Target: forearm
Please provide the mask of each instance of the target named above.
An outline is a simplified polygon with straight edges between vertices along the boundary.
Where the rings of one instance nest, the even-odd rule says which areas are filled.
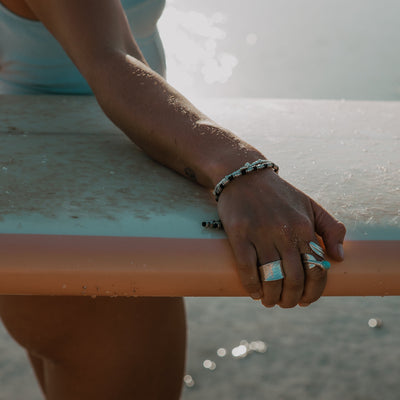
[[[88,80],[100,105],[109,118],[134,142],[153,158],[163,164],[209,188],[213,187],[223,176],[241,166],[248,161],[253,161],[264,156],[251,146],[241,140],[228,130],[221,127],[194,107],[188,100],[169,85],[161,77],[135,58],[119,53],[115,53],[99,66]]]

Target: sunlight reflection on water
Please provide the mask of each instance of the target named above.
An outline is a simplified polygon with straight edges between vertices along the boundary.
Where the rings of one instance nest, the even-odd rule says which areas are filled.
[[[399,17],[400,3],[395,0],[385,0],[383,4],[372,0],[335,0],[253,0],[244,6],[240,0],[167,0],[165,11],[159,23],[161,37],[165,45],[167,60],[168,80],[182,93],[204,97],[246,97],[381,100],[398,100],[400,95],[400,77],[398,73],[400,53],[395,51],[400,45]]]
[[[200,73],[204,82],[208,84],[227,82],[232,75],[234,69],[238,63],[238,58],[233,54],[219,50],[218,43],[226,37],[224,26],[227,17],[222,13],[216,11],[209,16],[199,11],[183,11],[173,6],[173,1],[165,8],[163,19],[159,22],[160,30],[164,32],[163,41],[167,57],[169,82],[179,90],[186,92],[194,86],[196,77]],[[255,42],[255,38],[251,36],[248,41]]]

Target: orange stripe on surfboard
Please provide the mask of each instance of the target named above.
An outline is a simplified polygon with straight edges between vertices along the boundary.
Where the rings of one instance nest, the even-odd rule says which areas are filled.
[[[245,296],[246,294],[239,280],[230,246],[226,239],[187,239],[52,235],[0,234],[0,294],[123,296]],[[345,261],[341,263],[332,262],[332,266],[329,272],[328,283],[324,292],[324,296],[379,296],[400,295],[400,241],[369,241],[345,241]]]

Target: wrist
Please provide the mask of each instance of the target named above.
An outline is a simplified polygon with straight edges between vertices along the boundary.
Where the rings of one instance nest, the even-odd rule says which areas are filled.
[[[245,142],[228,130],[208,119],[204,118],[195,123],[191,128],[191,137],[195,137],[196,141],[191,141],[190,148],[189,158],[187,158],[187,164],[195,173],[199,183],[213,190],[219,181],[227,175],[240,168],[247,162],[252,163],[257,160],[266,158],[262,153],[249,144]]]
[[[220,195],[226,186],[233,182],[236,178],[241,178],[246,175],[265,169],[271,169],[278,174],[279,168],[276,164],[269,160],[260,159],[252,163],[246,162],[243,166],[222,178],[216,186],[213,192],[216,201],[220,200],[219,199]]]
[[[248,145],[244,148],[243,148],[236,152],[234,151],[227,152],[214,160],[213,161],[210,166],[209,174],[210,178],[211,188],[214,189],[217,184],[226,176],[236,171],[242,167],[247,163],[252,163],[260,159],[265,159],[265,157],[262,153]]]

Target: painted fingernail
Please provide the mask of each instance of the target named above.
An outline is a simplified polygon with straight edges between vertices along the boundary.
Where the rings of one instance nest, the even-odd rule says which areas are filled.
[[[337,248],[339,255],[343,260],[344,258],[344,251],[343,246],[340,242],[337,247]]]

